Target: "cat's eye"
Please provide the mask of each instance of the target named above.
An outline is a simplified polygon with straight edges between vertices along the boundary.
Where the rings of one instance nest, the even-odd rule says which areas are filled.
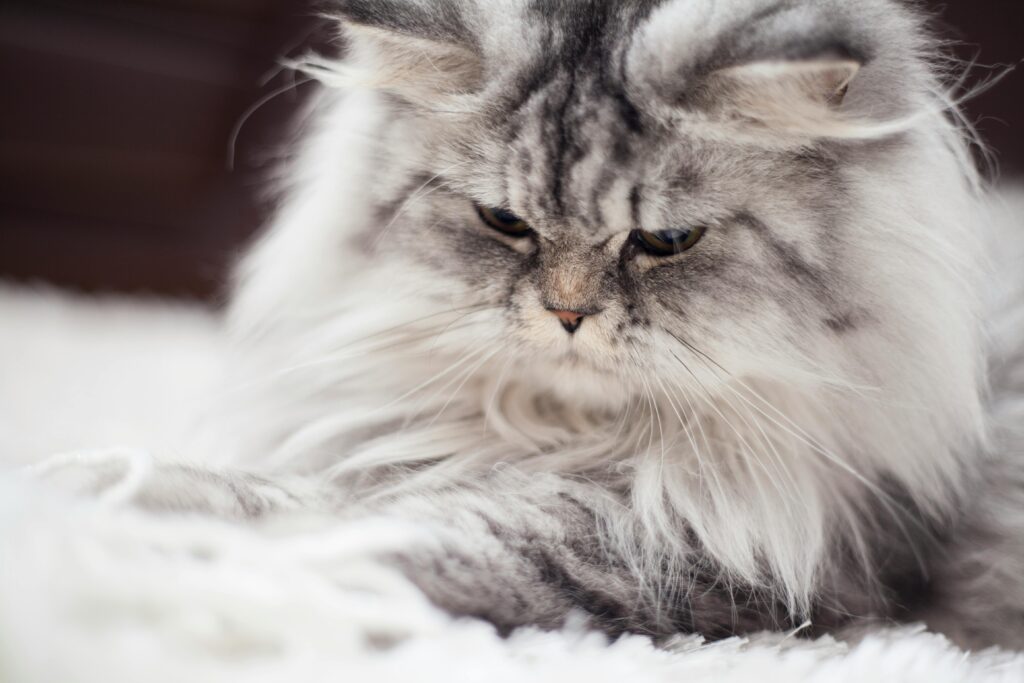
[[[637,229],[631,233],[631,241],[650,255],[662,257],[681,253],[695,246],[705,234],[707,228],[701,227],[670,229],[653,232]]]
[[[475,204],[476,211],[481,220],[488,226],[506,235],[517,238],[531,235],[533,231],[529,224],[511,212],[500,208],[488,208]]]

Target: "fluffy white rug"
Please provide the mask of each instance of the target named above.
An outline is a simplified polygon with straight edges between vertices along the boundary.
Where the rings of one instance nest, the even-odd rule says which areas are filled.
[[[929,681],[1024,681],[1024,655],[961,652],[942,638],[917,628],[871,632],[853,644],[775,635],[703,645],[697,637],[681,638],[668,649],[655,649],[647,639],[629,636],[613,643],[574,628],[558,633],[523,632],[502,640],[485,624],[452,620],[434,609],[401,578],[374,562],[376,553],[396,545],[424,542],[415,529],[372,520],[346,525],[302,511],[263,525],[147,513],[126,504],[153,473],[153,459],[184,459],[190,451],[204,406],[218,382],[221,357],[216,317],[198,307],[118,300],[99,301],[52,292],[0,287],[0,544],[0,681],[19,683],[235,681],[554,681]],[[128,444],[87,453],[74,448]],[[62,450],[71,454],[30,466]]]

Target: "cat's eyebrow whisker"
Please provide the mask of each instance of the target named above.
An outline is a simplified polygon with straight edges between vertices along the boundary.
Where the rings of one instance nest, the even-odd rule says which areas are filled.
[[[230,132],[226,154],[226,169],[232,173],[235,169],[237,142],[245,125],[258,110],[276,98],[315,80],[312,76],[303,78],[293,79],[288,83],[275,89],[261,97],[241,114]]]

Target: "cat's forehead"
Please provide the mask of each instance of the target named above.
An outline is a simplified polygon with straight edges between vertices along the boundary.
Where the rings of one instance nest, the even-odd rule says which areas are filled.
[[[578,213],[580,201],[599,202],[602,196],[617,191],[623,194],[623,184],[642,182],[647,170],[641,162],[641,148],[646,146],[651,133],[645,131],[634,108],[609,90],[596,73],[559,68],[549,75],[547,83],[533,91],[517,110],[513,112],[503,132],[507,140],[509,174],[518,178],[519,192],[541,206],[535,207],[548,215],[561,216]]]
[[[619,87],[598,68],[573,70],[556,66],[516,107],[503,107],[486,125],[466,129],[472,141],[458,147],[473,150],[470,156],[458,156],[452,164],[465,193],[488,205],[506,207],[527,219],[542,231],[555,234],[575,233],[597,241],[633,228],[660,229],[672,222],[705,221],[721,210],[721,183],[716,180],[721,168],[730,168],[733,175],[743,172],[746,153],[643,115]]]
[[[659,6],[667,4],[673,0],[564,0],[557,2],[546,0],[513,0],[500,3],[478,5],[489,20],[509,29],[512,22],[518,26],[520,35],[533,38],[544,38],[543,47],[552,55],[556,54],[564,62],[576,61],[580,58],[590,59],[593,48],[607,47],[617,41],[628,38],[631,31],[640,25]]]
[[[452,152],[440,158],[447,165],[460,165],[459,189],[480,203],[508,208],[537,225],[570,226],[599,238],[631,228],[659,229],[669,224],[713,220],[712,213],[747,210],[748,198],[783,189],[790,196],[806,194],[829,169],[802,153],[809,149],[806,138],[768,135],[760,124],[745,124],[743,116],[714,108],[732,103],[730,91],[710,88],[707,76],[745,54],[776,54],[774,43],[762,40],[777,34],[776,17],[811,3],[768,3],[759,1],[723,0],[715,11],[712,3],[665,1],[619,3],[578,0],[562,3],[527,2],[506,22],[488,22],[484,35],[487,70],[483,91],[467,98],[471,119],[444,119],[442,139]],[[799,12],[782,24],[816,17]],[[507,11],[497,6],[487,12]]]
[[[637,227],[660,228],[666,221],[667,206],[697,215],[704,209],[689,197],[705,175],[708,160],[720,156],[711,146],[653,111],[657,105],[637,77],[646,65],[629,65],[647,16],[663,2],[580,2],[563,3],[530,2],[502,31],[487,34],[498,37],[501,59],[489,59],[488,84],[483,95],[479,125],[462,128],[457,145],[475,158],[464,179],[474,196],[493,205],[505,205],[536,223],[550,223],[552,230],[586,232],[596,239]]]

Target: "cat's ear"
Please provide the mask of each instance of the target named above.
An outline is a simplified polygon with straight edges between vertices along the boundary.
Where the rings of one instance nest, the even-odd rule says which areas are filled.
[[[839,111],[850,87],[862,66],[854,59],[828,58],[814,58],[797,60],[760,60],[719,69],[708,76],[702,88],[706,106],[730,116],[757,121],[770,128],[810,132],[835,124],[841,116]]]
[[[364,84],[392,92],[412,101],[433,102],[446,96],[470,93],[480,88],[483,82],[483,61],[475,46],[475,41],[455,3],[443,0],[422,1],[412,0],[343,0],[335,5],[345,33],[347,60],[362,72]]]
[[[841,105],[848,89],[861,67],[859,62],[849,59],[813,59],[796,61],[776,60],[765,60],[721,69],[710,75],[709,85],[719,97],[735,106],[756,112],[759,108],[771,111],[786,108],[798,103],[820,107],[837,107]]]
[[[879,31],[861,16],[857,3],[828,2],[776,3],[724,2],[693,2],[686,0],[668,0],[638,28],[639,36],[628,53],[628,72],[638,84],[639,95],[666,105],[670,117],[681,113],[711,124],[725,123],[734,132],[757,135],[762,131],[782,132],[789,138],[846,137],[877,134],[903,115],[916,75],[900,65],[912,60],[912,42],[903,35],[912,30],[895,19]]]

